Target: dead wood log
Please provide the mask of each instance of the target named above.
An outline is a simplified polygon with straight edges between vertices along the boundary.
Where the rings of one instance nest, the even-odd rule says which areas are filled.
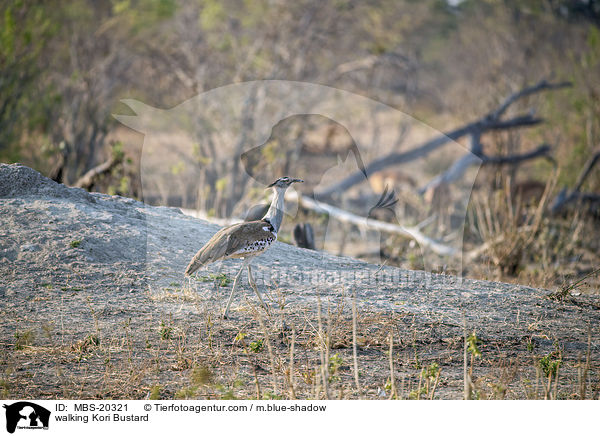
[[[510,105],[523,98],[543,91],[563,88],[571,86],[570,82],[551,83],[543,80],[538,83],[510,95],[501,103],[499,107],[477,120],[434,138],[409,151],[403,152],[394,152],[376,159],[366,166],[363,171],[356,171],[344,179],[316,193],[317,197],[328,198],[333,194],[346,191],[351,187],[366,180],[365,175],[369,176],[390,166],[402,164],[418,159],[449,143],[469,134],[475,134],[480,135],[488,131],[508,129],[535,125],[541,123],[543,119],[535,117],[533,113],[524,114],[505,120],[500,119],[506,112]]]
[[[376,230],[387,233],[395,234],[413,239],[423,247],[429,248],[435,253],[446,256],[454,256],[460,253],[454,248],[439,242],[423,234],[418,226],[407,227],[403,226],[371,219],[359,216],[347,211],[309,197],[300,195],[294,192],[289,192],[287,196],[291,200],[297,199],[300,205],[305,208],[320,213],[326,213],[330,217],[342,222],[353,224],[362,229],[369,230]]]
[[[75,182],[74,187],[82,188],[87,190],[91,189],[97,180],[99,176],[100,176],[109,172],[117,165],[121,162],[121,159],[111,156],[105,163],[100,164],[93,168],[88,171]]]

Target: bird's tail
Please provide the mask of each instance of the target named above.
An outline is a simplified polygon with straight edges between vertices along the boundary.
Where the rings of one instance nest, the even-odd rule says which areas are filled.
[[[190,262],[186,269],[185,274],[187,277],[202,267],[207,264],[213,262],[222,258],[222,250],[215,250],[215,241],[218,242],[221,235],[218,231],[195,255]]]

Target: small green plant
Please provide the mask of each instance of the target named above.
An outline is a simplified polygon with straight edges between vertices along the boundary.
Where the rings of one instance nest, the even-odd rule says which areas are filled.
[[[23,332],[15,332],[15,349],[20,350],[24,349],[25,346],[30,346],[33,342],[34,338],[34,334],[33,330],[29,329]]]
[[[439,365],[435,362],[431,364],[430,363],[429,367],[425,368],[422,369],[422,376],[425,378],[431,379],[435,379],[440,370]]]
[[[247,335],[245,332],[239,331],[234,340],[234,342],[238,342],[243,344],[244,342],[244,340]]]
[[[214,282],[218,283],[220,287],[225,287],[229,285],[232,281],[226,274],[222,273],[220,274],[210,274],[206,276],[201,276],[198,280],[202,282]]]
[[[188,386],[190,387],[185,387],[178,391],[175,395],[175,399],[180,400],[194,398],[196,395],[198,387],[194,386]]]
[[[390,392],[392,388],[392,385],[391,380],[389,377],[386,381],[386,385],[385,383],[384,388],[386,392]]]
[[[427,391],[426,387],[424,386],[419,389],[414,390],[410,392],[408,398],[412,400],[416,400],[422,398],[420,397],[426,395]]]
[[[203,366],[195,367],[192,371],[191,379],[194,384],[198,386],[201,385],[205,385],[210,384],[213,378],[213,374],[209,367]]]
[[[477,357],[481,356],[481,352],[479,346],[483,343],[476,335],[475,331],[467,337],[465,332],[465,344],[466,348],[464,354],[464,363],[465,387],[464,398],[470,400],[480,398],[480,393],[475,390],[475,386],[472,380],[473,380],[472,373],[473,375],[474,362]],[[467,357],[470,353],[470,363],[467,370]]]
[[[8,381],[4,379],[0,379],[0,399],[8,399],[10,396],[10,385]]]
[[[417,370],[422,368],[417,347],[415,343],[412,344],[412,345],[414,352],[414,368],[417,369]]]
[[[161,339],[164,340],[168,340],[172,339],[173,333],[173,327],[169,326],[163,321],[161,321],[160,325],[159,334]]]
[[[149,397],[150,400],[159,400],[162,388],[162,386],[158,385],[154,385],[151,389]]]
[[[559,358],[554,358],[558,356],[556,351],[553,351],[538,360],[538,365],[539,367],[546,377],[554,377],[557,372],[562,360]]]
[[[329,375],[330,373],[329,380],[330,382],[337,381],[341,380],[340,379],[338,372],[340,367],[342,366],[343,362],[342,358],[340,357],[338,353],[337,353],[330,357],[329,362]]]
[[[82,343],[83,348],[86,350],[97,347],[100,345],[100,340],[98,336],[99,335],[92,334],[85,337]]]
[[[208,385],[212,383],[213,378],[213,374],[210,368],[205,366],[197,366],[192,369],[192,372],[190,377],[191,381],[191,386],[184,387],[175,394],[175,399],[188,399],[197,397],[199,389],[204,385]],[[219,384],[215,387],[218,389]],[[226,398],[229,399],[236,399],[234,398]]]
[[[259,353],[263,348],[264,344],[262,339],[259,340],[255,341],[254,341],[249,344],[249,349],[255,353]]]
[[[527,351],[532,353],[535,347],[535,343],[534,343],[532,338],[530,336],[527,341]]]
[[[307,385],[312,385],[315,381],[315,370],[313,369],[307,369],[309,370],[302,371],[301,374],[302,378]]]
[[[222,393],[220,399],[225,400],[233,400],[237,399],[233,391],[233,389],[229,389],[224,386],[225,385],[219,384],[215,386],[216,390],[217,390]]]
[[[481,352],[479,349],[479,347],[483,342],[477,337],[475,332],[473,332],[467,339],[467,343],[468,345],[467,350],[473,357],[477,357],[481,356]]]
[[[100,340],[98,336],[94,334],[85,337],[84,339],[79,341],[71,346],[71,350],[78,353],[77,360],[79,363],[85,358],[84,356],[90,353],[100,345]]]
[[[441,371],[438,363],[434,362],[429,365],[421,370],[420,378],[425,380],[425,393],[429,399],[433,400]]]
[[[70,243],[70,247],[72,248],[76,248],[80,247],[81,243],[81,240],[72,240]]]
[[[53,338],[54,324],[50,322],[51,323],[44,323],[42,326],[43,332],[44,330],[44,335],[51,341],[53,341]]]
[[[274,392],[266,391],[268,392],[263,393],[262,398],[264,400],[281,400],[284,398],[280,395],[272,393]]]
[[[492,390],[494,399],[504,399],[506,395],[507,388],[504,384],[500,383],[491,383],[490,386]]]

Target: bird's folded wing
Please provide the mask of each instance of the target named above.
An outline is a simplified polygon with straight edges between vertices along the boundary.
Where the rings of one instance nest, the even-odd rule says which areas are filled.
[[[274,238],[274,234],[268,230],[269,225],[263,221],[252,221],[254,222],[241,223],[231,227],[228,229],[227,242],[227,246],[225,255],[228,256],[238,252],[251,245],[257,241],[270,239]]]
[[[265,241],[265,245],[268,245],[266,241],[272,242],[275,238],[273,231],[273,227],[267,222],[261,220],[237,224],[223,228],[213,235],[209,241],[199,250],[191,261],[186,270],[186,275],[190,275],[204,265],[239,254],[244,252],[247,247],[251,247],[256,241]]]

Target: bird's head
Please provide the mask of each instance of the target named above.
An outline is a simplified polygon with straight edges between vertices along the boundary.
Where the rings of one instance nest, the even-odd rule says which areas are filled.
[[[292,184],[294,183],[303,182],[303,180],[301,179],[295,178],[291,178],[286,176],[278,179],[269,185],[268,186],[268,187],[272,187],[286,189]]]

